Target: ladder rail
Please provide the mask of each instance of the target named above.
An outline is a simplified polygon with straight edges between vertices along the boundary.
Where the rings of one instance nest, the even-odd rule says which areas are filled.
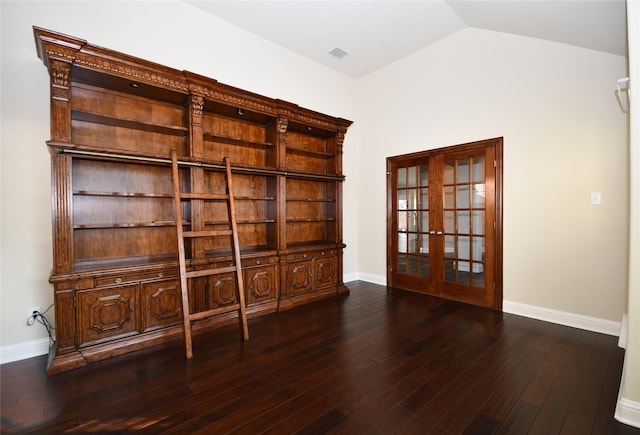
[[[231,224],[232,236],[231,234],[236,268],[237,286],[239,290],[238,295],[240,307],[239,319],[241,328],[243,332],[243,337],[245,341],[249,339],[246,312],[246,306],[244,298],[244,284],[241,269],[241,259],[240,254],[238,233],[235,210],[235,202],[233,192],[233,185],[231,171],[231,165],[228,157],[224,157],[223,161],[226,168],[227,194],[229,198],[229,205],[228,210],[229,220]]]
[[[179,173],[176,150],[171,152],[172,162],[172,173],[174,196],[173,200],[176,226],[180,282],[183,317],[183,326],[185,338],[185,349],[187,360],[193,356],[192,343],[190,313],[190,307],[188,293],[187,277],[183,231],[182,222],[183,222],[182,209],[182,202],[180,197]]]

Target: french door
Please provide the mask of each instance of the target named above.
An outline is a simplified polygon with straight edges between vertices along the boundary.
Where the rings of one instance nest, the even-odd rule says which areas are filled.
[[[502,309],[502,138],[488,140],[387,158],[387,181],[387,286],[416,291],[496,309]]]

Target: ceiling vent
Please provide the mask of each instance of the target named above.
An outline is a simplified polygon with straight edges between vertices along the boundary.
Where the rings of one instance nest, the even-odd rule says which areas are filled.
[[[346,51],[338,47],[334,48],[328,53],[335,57],[339,59],[341,59],[348,55],[349,53]]]

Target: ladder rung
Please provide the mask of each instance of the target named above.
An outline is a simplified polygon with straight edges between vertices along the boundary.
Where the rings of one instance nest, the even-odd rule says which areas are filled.
[[[196,193],[180,193],[180,198],[184,200],[185,199],[190,199],[213,200],[225,200],[229,199],[229,195],[225,194],[218,194]]]
[[[240,304],[231,305],[219,308],[203,311],[195,313],[189,315],[189,320],[194,321],[221,314],[228,313],[226,312],[236,311],[240,308]]]
[[[226,230],[219,230],[197,231],[187,231],[183,232],[183,237],[208,237],[221,236],[232,235],[232,229]]]
[[[221,273],[225,273],[232,272],[236,271],[236,266],[228,266],[230,267],[225,267],[212,269],[200,270],[186,272],[185,275],[188,278],[207,276]]]

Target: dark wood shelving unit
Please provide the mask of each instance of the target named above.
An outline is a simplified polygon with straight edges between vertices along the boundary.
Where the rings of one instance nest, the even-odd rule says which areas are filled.
[[[85,364],[182,338],[182,316],[177,264],[177,245],[172,203],[171,151],[178,153],[180,184],[187,200],[183,205],[183,228],[196,231],[215,228],[226,221],[225,209],[188,195],[192,192],[224,193],[222,158],[231,160],[245,294],[249,316],[259,316],[286,310],[314,301],[349,293],[342,280],[343,241],[342,236],[342,145],[351,122],[223,84],[191,72],[177,70],[89,43],[81,39],[34,27],[37,52],[50,74],[51,136],[47,142],[52,164],[53,270],[49,279],[54,288],[56,342],[49,355],[48,374],[79,368]],[[225,273],[196,279],[189,289],[194,312],[220,308],[235,303],[235,275]],[[185,247],[190,270],[228,266],[232,254],[221,240],[194,240]],[[195,332],[210,330],[237,321],[233,312],[198,326]]]

